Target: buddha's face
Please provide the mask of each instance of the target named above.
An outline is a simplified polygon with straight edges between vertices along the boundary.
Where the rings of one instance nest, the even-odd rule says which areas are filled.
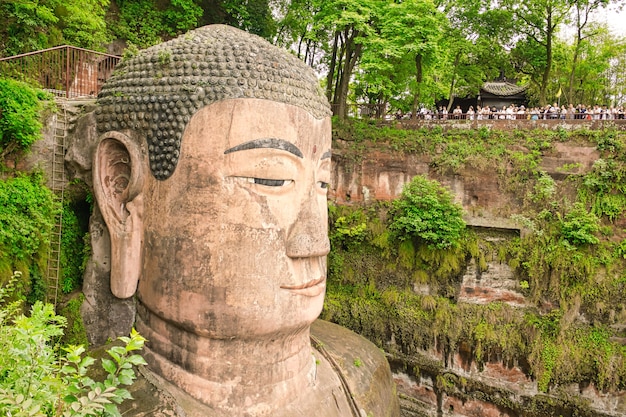
[[[138,294],[144,306],[155,314],[193,333],[214,338],[246,338],[283,332],[287,334],[304,328],[317,318],[323,305],[326,275],[326,256],[329,250],[327,231],[327,189],[330,177],[331,118],[318,120],[301,108],[271,101],[252,99],[231,99],[212,104],[195,113],[185,130],[179,163],[173,175],[163,182],[150,177],[144,187],[144,216],[143,267]]]

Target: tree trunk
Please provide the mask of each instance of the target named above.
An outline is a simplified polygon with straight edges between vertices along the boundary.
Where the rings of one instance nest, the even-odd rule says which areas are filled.
[[[456,54],[454,62],[452,78],[451,80],[449,92],[449,102],[447,107],[447,111],[449,114],[452,107],[455,96],[456,76],[457,73],[456,70],[459,64],[461,56],[461,52],[460,51]]]
[[[347,99],[349,88],[350,79],[354,68],[360,57],[362,49],[362,45],[355,42],[355,39],[359,36],[359,31],[352,28],[347,28],[344,30],[345,40],[344,60],[342,67],[341,77],[339,79],[339,83],[336,89],[337,94],[336,95],[337,99],[336,103],[337,107],[336,115],[341,119],[345,119],[347,116]]]
[[[327,76],[326,94],[328,101],[332,103],[334,78],[338,46],[339,36],[339,31],[336,31],[334,38],[331,59]]]
[[[411,119],[417,119],[417,114],[420,98],[421,100],[421,85],[423,81],[423,58],[421,54],[416,54],[415,58],[416,76],[416,81],[417,85],[414,97],[412,108],[412,112]]]
[[[547,18],[546,37],[546,67],[543,73],[540,88],[539,103],[544,107],[547,103],[547,99],[546,94],[551,70],[552,60],[552,45],[553,35],[554,29],[552,25],[552,15],[550,11]]]

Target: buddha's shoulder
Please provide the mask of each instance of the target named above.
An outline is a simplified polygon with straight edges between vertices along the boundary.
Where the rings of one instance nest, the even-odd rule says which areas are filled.
[[[363,337],[341,326],[322,320],[317,320],[311,327],[311,335],[313,346],[320,356],[324,357],[335,370],[351,395],[359,409],[360,414],[368,416],[394,417],[399,416],[398,398],[389,365],[384,353],[371,342]]]
[[[318,320],[311,327],[314,367],[309,388],[306,393],[280,409],[273,412],[271,417],[298,417],[316,415],[328,417],[399,417],[398,400],[389,365],[383,352],[366,339],[349,330],[329,322]],[[138,374],[138,378],[130,389],[133,399],[125,402],[119,407],[122,414],[128,416],[177,417],[221,417],[225,414],[198,402],[180,389],[152,372],[147,368],[142,368]]]

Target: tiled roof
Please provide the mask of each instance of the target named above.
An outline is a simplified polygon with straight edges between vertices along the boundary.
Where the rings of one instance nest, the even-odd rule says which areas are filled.
[[[518,94],[523,92],[529,87],[525,86],[520,86],[507,82],[485,82],[482,88],[485,91],[494,95],[501,96],[510,96]]]

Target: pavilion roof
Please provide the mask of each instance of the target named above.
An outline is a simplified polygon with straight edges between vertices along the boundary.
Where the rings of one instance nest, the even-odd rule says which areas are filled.
[[[497,96],[511,96],[519,94],[525,92],[529,86],[519,86],[510,82],[502,81],[497,82],[484,82],[482,89],[487,92]]]

